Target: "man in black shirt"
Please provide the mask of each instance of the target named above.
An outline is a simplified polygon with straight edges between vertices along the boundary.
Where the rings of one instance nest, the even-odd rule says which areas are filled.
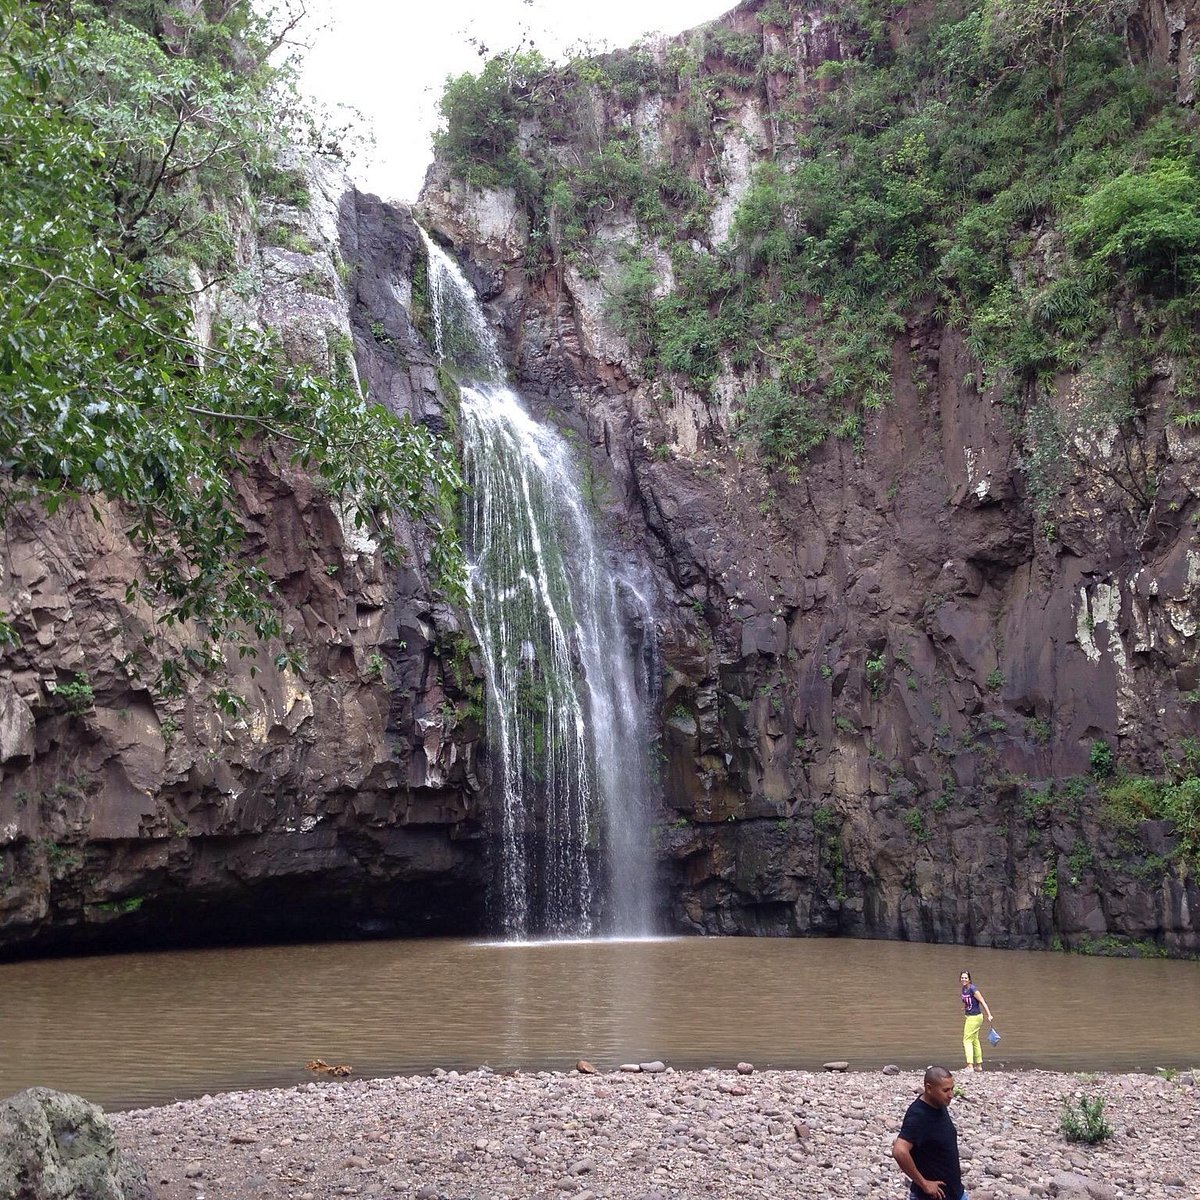
[[[962,1185],[956,1129],[947,1111],[953,1097],[954,1081],[951,1071],[941,1066],[930,1066],[924,1074],[924,1091],[907,1109],[899,1134],[892,1145],[892,1155],[910,1181],[909,1200],[968,1200]]]

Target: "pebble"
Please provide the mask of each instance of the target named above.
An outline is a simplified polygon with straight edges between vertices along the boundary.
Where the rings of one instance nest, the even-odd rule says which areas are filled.
[[[345,1196],[439,1200],[545,1198],[612,1200],[734,1199],[787,1200],[812,1193],[833,1200],[901,1194],[902,1179],[888,1152],[904,1112],[921,1085],[918,1071],[832,1063],[826,1071],[785,1071],[673,1071],[656,1062],[627,1064],[629,1072],[660,1074],[653,1086],[639,1086],[614,1072],[563,1071],[504,1075],[481,1071],[362,1081],[308,1083],[294,1089],[224,1094],[152,1110],[109,1114],[122,1149],[156,1181],[159,1200],[245,1200],[246,1195],[314,1200]],[[953,1107],[971,1200],[1165,1200],[1200,1197],[1200,1094],[1190,1073],[1171,1081],[1148,1075],[1094,1076],[995,1070],[971,1077]],[[1094,1148],[1065,1142],[1058,1127],[1063,1099],[1078,1094],[1103,1096],[1115,1136]],[[270,1130],[268,1147],[251,1130]]]

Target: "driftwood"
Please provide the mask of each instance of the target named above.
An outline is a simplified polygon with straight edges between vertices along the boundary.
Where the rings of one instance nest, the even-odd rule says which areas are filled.
[[[331,1065],[318,1058],[306,1062],[306,1068],[311,1071],[328,1074],[334,1076],[347,1076],[352,1073],[352,1069],[349,1065],[343,1064]]]

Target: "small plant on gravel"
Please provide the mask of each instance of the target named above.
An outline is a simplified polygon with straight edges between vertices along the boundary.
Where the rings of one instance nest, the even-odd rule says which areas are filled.
[[[1074,1098],[1068,1097],[1064,1099],[1060,1116],[1060,1127],[1066,1140],[1072,1142],[1082,1142],[1090,1145],[1102,1142],[1112,1136],[1114,1130],[1104,1117],[1105,1099],[1101,1096],[1088,1097],[1081,1095]]]

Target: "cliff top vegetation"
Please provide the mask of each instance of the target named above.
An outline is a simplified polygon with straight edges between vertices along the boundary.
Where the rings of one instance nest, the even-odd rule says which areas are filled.
[[[721,375],[741,380],[741,429],[766,465],[798,478],[804,459],[832,435],[861,444],[865,420],[891,398],[894,343],[913,320],[933,320],[960,330],[976,366],[967,382],[1009,404],[1022,437],[1029,490],[1049,529],[1066,453],[1081,433],[1114,427],[1119,433],[1110,476],[1133,509],[1144,510],[1154,495],[1153,475],[1129,448],[1151,376],[1169,377],[1179,426],[1200,426],[1200,171],[1195,112],[1175,103],[1170,81],[1133,55],[1127,34],[1132,0],[943,0],[920,7],[887,0],[749,0],[725,18],[668,43],[551,66],[534,53],[510,52],[446,86],[439,152],[453,173],[477,186],[511,187],[527,208],[531,232],[527,267],[534,274],[564,260],[595,276],[594,232],[615,211],[630,216],[636,231],[621,251],[622,272],[607,280],[609,316],[653,376],[673,376],[706,393]],[[727,136],[750,137],[757,165],[724,239],[711,233],[712,198],[726,190],[721,149]],[[1068,418],[1048,401],[1063,372],[1080,376],[1082,401]],[[750,102],[765,119],[759,140],[732,123]],[[675,285],[665,291],[654,255],[669,254]]]

